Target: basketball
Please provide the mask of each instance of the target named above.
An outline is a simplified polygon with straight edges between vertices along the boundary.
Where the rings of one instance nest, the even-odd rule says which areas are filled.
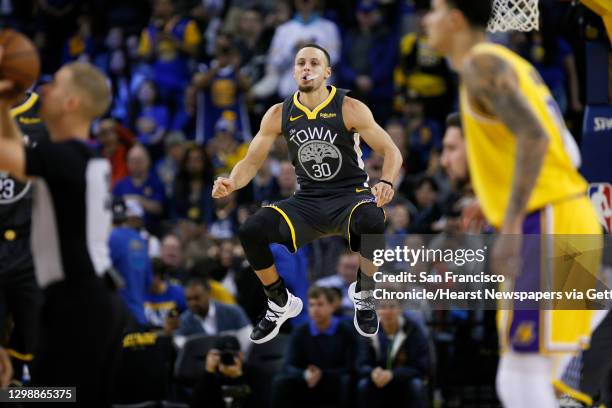
[[[25,91],[31,87],[39,77],[40,69],[40,62],[38,52],[34,45],[29,38],[17,31],[10,29],[3,29],[0,33],[0,45],[3,49],[2,57],[0,61],[0,78],[10,80],[14,82],[14,89],[9,93],[12,95],[17,95]]]

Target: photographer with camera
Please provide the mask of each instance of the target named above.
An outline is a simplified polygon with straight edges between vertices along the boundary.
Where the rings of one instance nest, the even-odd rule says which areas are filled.
[[[196,385],[191,404],[192,408],[205,406],[211,408],[226,408],[224,400],[230,402],[230,407],[237,408],[243,406],[248,406],[248,398],[250,394],[250,388],[244,373],[245,369],[243,362],[244,358],[244,353],[240,351],[240,344],[234,336],[223,336],[218,338],[206,356],[206,368],[205,372]]]

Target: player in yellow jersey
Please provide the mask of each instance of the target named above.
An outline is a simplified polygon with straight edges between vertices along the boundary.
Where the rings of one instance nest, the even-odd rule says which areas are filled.
[[[430,45],[446,56],[461,78],[461,114],[465,135],[471,182],[487,220],[500,234],[492,253],[493,271],[516,279],[509,280],[518,286],[520,282],[530,281],[530,290],[544,290],[541,277],[550,271],[554,284],[576,271],[556,259],[564,259],[557,244],[570,234],[586,234],[587,239],[570,241],[578,254],[575,260],[581,271],[592,277],[597,277],[600,262],[601,230],[595,212],[586,195],[587,184],[576,169],[581,159],[576,145],[566,128],[556,103],[537,72],[528,62],[504,47],[486,42],[485,28],[491,14],[492,0],[432,0],[431,9],[424,21]],[[552,383],[561,391],[571,393],[571,389],[558,380],[573,353],[588,346],[593,312],[586,310],[515,310],[500,311],[498,323],[502,353],[497,378],[497,392],[505,407],[534,407],[545,408],[558,406]],[[537,257],[521,262],[527,250]],[[537,245],[533,245],[532,236],[538,237]],[[551,246],[543,245],[554,238]]]

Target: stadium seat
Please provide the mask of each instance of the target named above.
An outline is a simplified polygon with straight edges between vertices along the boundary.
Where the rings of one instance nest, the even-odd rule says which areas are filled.
[[[270,341],[262,344],[254,344],[250,351],[246,357],[246,362],[251,366],[255,366],[266,372],[276,373],[281,369],[285,353],[288,346],[289,335],[284,334],[280,334]]]
[[[161,336],[154,333],[130,333],[124,337],[121,359],[121,368],[117,384],[115,402],[126,403],[135,403],[141,401],[159,401],[167,398],[172,377],[172,367],[175,351],[171,336]]]
[[[194,335],[188,337],[184,345],[178,354],[175,365],[174,371],[175,379],[181,383],[188,385],[194,385],[199,376],[203,374],[205,370],[205,362],[207,353],[212,347],[218,336],[202,335]]]
[[[280,334],[269,342],[261,344],[254,344],[246,358],[246,362],[250,370],[251,381],[249,382],[252,388],[253,402],[254,406],[259,406],[266,407],[270,405],[270,401],[272,380],[274,376],[281,371],[284,362],[284,358],[289,342],[289,335],[284,334]]]
[[[160,336],[154,333],[130,333],[124,337],[121,359],[121,368],[117,384],[115,402],[128,403],[135,403],[141,401],[162,400],[167,398],[172,376],[172,365],[175,353],[171,336]]]

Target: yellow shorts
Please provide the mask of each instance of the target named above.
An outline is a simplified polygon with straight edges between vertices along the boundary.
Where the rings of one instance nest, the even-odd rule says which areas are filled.
[[[529,282],[529,290],[570,292],[574,289],[583,293],[589,288],[594,287],[599,277],[603,247],[602,229],[590,200],[585,196],[580,196],[549,205],[528,215],[523,226],[524,240],[523,269],[521,275],[511,283],[517,288],[525,288],[525,282]],[[510,350],[521,353],[573,353],[588,347],[593,323],[594,310],[588,310],[587,300],[577,301],[558,300],[546,307],[540,307],[533,310],[511,309],[498,311],[498,328],[501,352]]]

